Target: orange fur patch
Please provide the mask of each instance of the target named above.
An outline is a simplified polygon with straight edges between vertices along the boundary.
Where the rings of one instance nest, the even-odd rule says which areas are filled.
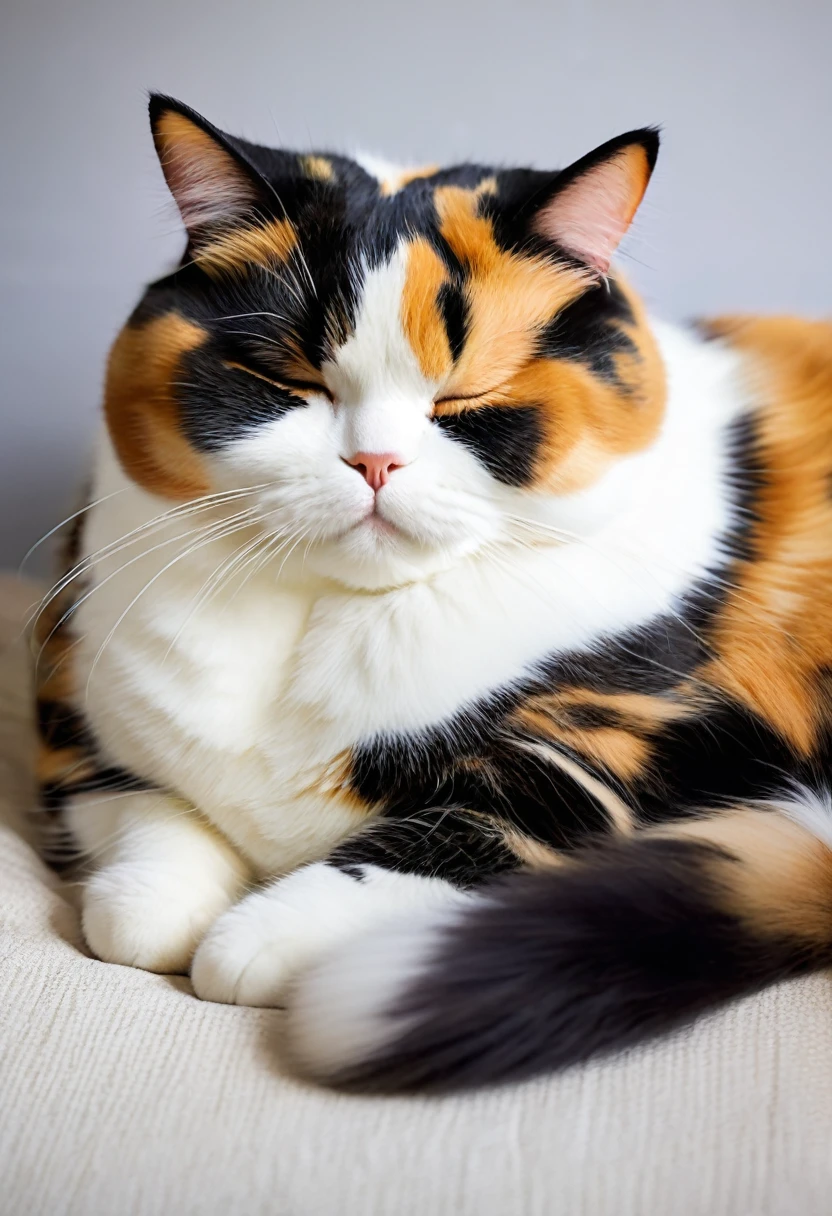
[[[207,492],[210,487],[208,475],[201,458],[181,431],[178,407],[171,390],[182,355],[201,346],[207,338],[206,332],[197,325],[172,312],[138,326],[127,325],[116,340],[109,358],[105,387],[104,408],[111,437],[122,466],[131,478],[148,491],[170,499],[187,500]]]
[[[639,734],[627,729],[613,726],[586,727],[574,724],[569,715],[569,703],[557,693],[534,696],[521,704],[510,718],[510,723],[523,734],[531,736],[545,743],[560,744],[625,781],[631,781],[644,773],[652,754],[652,749],[648,741]]]
[[[292,224],[286,219],[275,219],[261,226],[245,228],[228,233],[210,242],[195,253],[194,261],[210,275],[239,273],[252,264],[271,269],[285,263],[297,245],[297,234]]]
[[[591,277],[572,267],[558,266],[543,258],[526,257],[502,250],[495,241],[491,219],[479,215],[477,192],[450,186],[437,188],[434,197],[442,235],[468,272],[467,294],[470,313],[469,335],[451,380],[445,394],[471,397],[488,393],[506,384],[533,356],[538,329],[581,293]]]
[[[832,724],[832,706],[821,676],[832,667],[832,355],[832,325],[787,318],[735,319],[714,321],[711,328],[746,356],[745,372],[760,407],[755,415],[766,477],[756,504],[757,521],[751,530],[757,558],[740,566],[736,585],[720,617],[714,641],[719,656],[705,674],[772,724],[801,754],[810,751],[822,723]]]
[[[442,234],[468,271],[469,332],[466,344],[435,408],[439,416],[482,406],[538,405],[545,431],[534,475],[538,485],[556,493],[571,493],[595,481],[615,458],[644,449],[655,439],[663,414],[666,394],[663,365],[638,298],[622,283],[636,320],[625,328],[635,353],[619,353],[615,362],[620,384],[606,383],[580,362],[535,357],[539,330],[595,281],[590,272],[542,258],[502,251],[495,241],[491,220],[478,214],[478,191],[443,186],[434,193]]]
[[[450,373],[453,363],[446,330],[437,302],[439,290],[448,277],[446,268],[438,254],[424,238],[418,238],[408,245],[406,276],[401,303],[401,321],[404,332],[418,360],[422,372],[426,379],[437,382],[444,380]]]
[[[352,753],[347,750],[337,754],[319,771],[314,773],[309,780],[298,792],[300,796],[321,798],[321,800],[337,802],[342,808],[354,812],[359,820],[364,820],[374,813],[375,807],[363,799],[355,789],[352,782]]]
[[[589,706],[607,711],[624,722],[629,721],[633,728],[649,734],[659,733],[669,723],[681,721],[696,714],[699,708],[695,694],[691,689],[680,689],[674,697],[636,693],[604,693],[585,688],[565,688],[558,694],[559,700],[568,713],[569,706]]]
[[[728,852],[731,858],[714,858],[710,868],[723,893],[721,903],[724,909],[740,917],[755,931],[776,936],[791,934],[810,943],[826,946],[832,935],[832,851],[808,831],[777,811],[740,808],[721,812],[671,826],[651,830],[650,835],[696,840],[711,844]]]
[[[54,750],[41,743],[38,749],[36,764],[36,776],[39,784],[78,784],[93,777],[98,769],[94,761],[82,747],[64,747]]]
[[[557,493],[572,493],[597,480],[614,459],[642,450],[654,440],[664,413],[664,393],[656,388],[639,402],[613,384],[605,383],[583,364],[560,359],[537,359],[517,373],[502,392],[494,396],[493,403],[524,405],[530,402],[542,405],[545,432],[537,469],[537,481]]]
[[[336,175],[332,162],[325,157],[314,155],[307,155],[300,158],[301,168],[307,176],[323,181],[329,182],[335,180]]]
[[[391,196],[397,193],[412,181],[433,176],[439,169],[439,165],[431,164],[426,166],[404,169],[400,172],[380,182],[380,192],[382,196]]]
[[[565,856],[554,849],[521,833],[515,828],[505,828],[502,833],[503,841],[505,845],[518,859],[522,864],[530,869],[536,870],[560,867],[567,863]]]

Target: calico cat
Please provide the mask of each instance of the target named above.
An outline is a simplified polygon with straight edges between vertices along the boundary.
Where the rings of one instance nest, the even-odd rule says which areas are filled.
[[[686,330],[654,322],[610,261],[646,189],[660,143],[654,129],[628,131],[558,173],[464,164],[406,172],[340,156],[273,151],[224,134],[180,102],[154,95],[149,116],[162,168],[189,235],[181,265],[149,288],[112,348],[88,505],[77,517],[63,576],[45,601],[37,630],[42,807],[56,861],[86,858],[83,931],[98,958],[160,972],[189,972],[199,998],[255,1006],[287,1005],[290,1052],[301,1072],[336,1085],[373,1090],[441,1090],[523,1077],[638,1042],[763,985],[832,962],[832,326],[787,319],[724,319]]]

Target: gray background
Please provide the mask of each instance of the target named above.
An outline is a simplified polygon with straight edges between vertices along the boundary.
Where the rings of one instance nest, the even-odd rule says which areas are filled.
[[[147,128],[144,89],[160,88],[189,102],[219,125],[251,139],[303,148],[364,149],[407,160],[491,159],[558,167],[622,130],[651,122],[664,125],[664,144],[656,176],[626,248],[628,270],[655,309],[674,318],[721,309],[829,312],[832,241],[832,72],[832,5],[824,0],[596,0],[407,0],[294,0],[3,0],[0,35],[0,89],[3,129],[0,247],[2,372],[0,410],[0,564],[15,564],[34,539],[69,511],[95,426],[105,351],[146,280],[163,272],[182,248],[178,222],[156,164]]]

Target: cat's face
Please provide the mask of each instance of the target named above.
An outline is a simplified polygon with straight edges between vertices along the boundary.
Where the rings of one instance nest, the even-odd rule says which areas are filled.
[[[298,546],[310,568],[355,587],[376,588],[420,578],[486,546],[536,543],[559,521],[558,505],[590,491],[616,462],[650,444],[660,423],[664,391],[660,362],[637,300],[618,282],[604,279],[610,259],[642,196],[655,156],[656,136],[646,131],[619,138],[561,174],[491,170],[471,165],[379,180],[346,158],[279,153],[231,140],[176,103],[154,97],[151,114],[157,150],[191,238],[182,268],[149,291],[114,346],[108,373],[105,411],[121,464],[138,483],[163,497],[184,500],[219,491],[252,488],[258,526],[276,537],[275,553]]]

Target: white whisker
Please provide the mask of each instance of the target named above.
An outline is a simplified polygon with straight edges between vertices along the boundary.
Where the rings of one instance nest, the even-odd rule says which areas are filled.
[[[75,511],[40,537],[27,551],[22,559],[18,568],[18,573],[22,573],[26,563],[36,550],[58,531],[69,523],[103,503],[125,492],[128,487],[123,487],[103,496]]]
[[[236,519],[255,516],[254,508],[247,508],[246,510],[212,525],[190,531],[183,536],[177,535],[144,550],[94,584],[92,588],[66,609],[42,642],[35,661],[35,671],[37,672],[40,660],[49,641],[74,612],[97,591],[126,569],[161,548],[195,534],[209,532],[208,540],[218,538],[226,524]]]
[[[167,563],[145,584],[120,615],[106,636],[94,658],[89,671],[86,684],[86,698],[88,701],[90,684],[97,665],[119,626],[130,611],[151,586],[175,564],[208,544],[227,537],[238,531],[250,526],[250,521],[246,520],[231,529],[204,537],[183,552],[177,555]]]
[[[31,629],[52,601],[73,581],[82,575],[96,563],[113,556],[138,540],[159,531],[165,524],[213,509],[254,493],[266,487],[269,482],[237,490],[218,492],[180,505],[154,517],[84,558],[61,577],[46,594],[25,624],[24,630]]]

